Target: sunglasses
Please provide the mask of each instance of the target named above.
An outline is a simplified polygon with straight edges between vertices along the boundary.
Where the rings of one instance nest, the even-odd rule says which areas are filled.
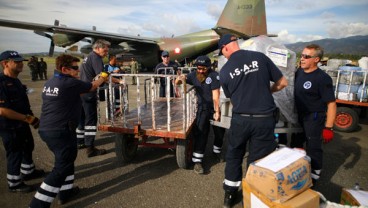
[[[163,58],[168,58],[170,56],[163,56]]]
[[[78,70],[80,68],[77,66],[67,66],[67,68],[75,70]]]
[[[317,57],[318,56],[314,56],[303,54],[301,54],[301,58],[308,59]]]
[[[207,67],[198,66],[197,69],[197,70],[201,70],[204,71],[208,69]]]

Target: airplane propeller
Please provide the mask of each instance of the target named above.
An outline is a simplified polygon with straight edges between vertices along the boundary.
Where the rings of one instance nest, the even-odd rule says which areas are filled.
[[[42,36],[46,37],[50,39],[49,55],[49,57],[52,57],[54,53],[55,44],[54,43],[52,35],[48,34],[44,32],[38,31],[35,30],[34,33],[35,33]],[[59,20],[55,20],[54,22],[54,26],[59,26]]]

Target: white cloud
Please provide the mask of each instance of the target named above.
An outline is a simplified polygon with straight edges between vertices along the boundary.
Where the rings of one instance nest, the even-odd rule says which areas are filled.
[[[333,23],[328,26],[327,31],[329,37],[336,38],[341,38],[358,35],[368,35],[368,24],[366,24],[361,22],[359,23]]]
[[[324,38],[323,36],[315,35],[302,35],[288,34],[290,33],[286,30],[282,30],[276,35],[278,35],[275,39],[275,40],[284,44],[299,42],[307,42],[315,40],[319,40]]]

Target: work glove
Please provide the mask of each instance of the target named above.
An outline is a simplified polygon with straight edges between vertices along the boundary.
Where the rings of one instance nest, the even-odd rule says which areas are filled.
[[[332,128],[325,127],[323,130],[322,134],[323,142],[326,143],[330,143],[328,142],[332,141],[333,137],[334,137],[334,133]]]
[[[103,78],[104,78],[105,81],[107,81],[110,74],[111,73],[105,72],[101,72],[99,76]]]
[[[39,127],[40,120],[36,117],[32,115],[27,114],[25,119],[24,121],[31,125],[36,129]]]

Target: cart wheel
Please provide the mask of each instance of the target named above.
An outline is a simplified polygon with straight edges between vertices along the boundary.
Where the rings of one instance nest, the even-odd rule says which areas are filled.
[[[192,148],[193,138],[191,134],[185,139],[176,139],[176,157],[179,168],[188,169],[191,163],[192,151],[193,151]]]
[[[134,137],[134,135],[130,134],[116,134],[115,139],[115,145],[116,155],[118,159],[118,160],[124,162],[124,163],[129,162],[133,159],[137,152],[138,144]]]
[[[337,109],[336,118],[334,124],[334,129],[338,130],[336,131],[347,132],[351,132],[357,129],[359,120],[359,116],[358,116],[357,112],[350,108],[346,107],[338,107]]]

